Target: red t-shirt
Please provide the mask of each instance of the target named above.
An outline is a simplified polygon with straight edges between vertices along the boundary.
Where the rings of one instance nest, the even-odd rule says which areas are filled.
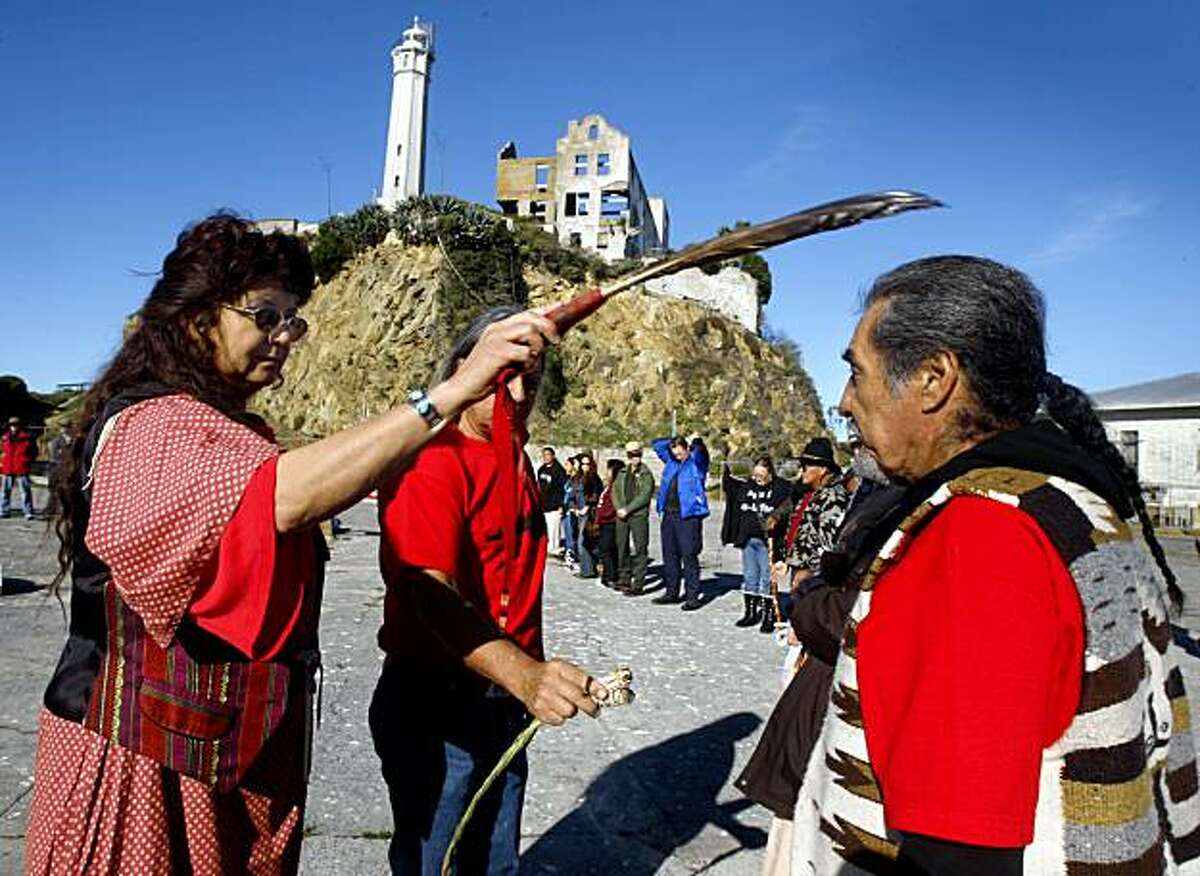
[[[1042,751],[1059,738],[1071,722],[1078,703],[1083,665],[1083,619],[1078,593],[1064,563],[1039,527],[1025,512],[989,499],[957,496],[915,538],[899,561],[877,581],[870,613],[858,629],[858,677],[868,749],[883,794],[885,818],[890,828],[964,843],[995,847],[1020,847],[1032,841]]]
[[[411,624],[419,624],[393,592],[411,582],[413,570],[434,569],[452,580],[466,602],[485,611],[504,633],[535,658],[542,659],[542,591],[547,533],[537,483],[527,456],[521,453],[518,483],[521,492],[517,525],[517,556],[511,560],[504,555],[504,503],[497,487],[496,458],[491,443],[466,436],[451,424],[420,451],[409,469],[379,489],[379,512],[382,533],[381,568],[388,588],[380,646],[389,653],[405,653]],[[505,566],[510,561],[515,563],[512,591],[506,589]]]

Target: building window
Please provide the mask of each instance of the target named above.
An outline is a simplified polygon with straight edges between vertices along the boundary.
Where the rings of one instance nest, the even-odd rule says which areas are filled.
[[[567,217],[574,217],[576,214],[576,193],[567,193],[565,196],[563,215]]]
[[[1138,453],[1139,433],[1135,430],[1121,430],[1119,434],[1119,448],[1122,455],[1128,465],[1132,468],[1135,473],[1138,472]]]
[[[589,126],[588,131],[588,140],[594,141],[598,139],[599,133],[599,125],[594,123]]]
[[[588,172],[588,154],[575,154],[574,175],[577,176],[586,176]]]
[[[586,192],[577,193],[577,215],[581,216],[585,216],[589,215],[590,193]]]
[[[396,149],[396,155],[397,157],[401,156],[402,150],[402,144],[397,144]]]
[[[605,249],[608,247],[609,239],[609,234],[602,232],[597,235],[597,241],[596,245],[598,249]]]
[[[610,155],[607,153],[598,153],[597,158],[597,175],[602,176],[609,175],[610,171]]]
[[[535,167],[535,185],[540,189],[546,189],[548,185],[549,169],[549,165],[545,164],[537,164]]]
[[[400,185],[400,177],[401,176],[397,175],[394,178],[394,184],[393,182],[394,187],[399,187]]]
[[[582,246],[582,239],[581,234],[577,232],[572,232],[569,237],[569,241],[570,245],[577,248]]]
[[[601,201],[600,214],[602,218],[618,220],[628,208],[629,205],[627,196],[622,193],[612,192],[603,192],[601,195]]]

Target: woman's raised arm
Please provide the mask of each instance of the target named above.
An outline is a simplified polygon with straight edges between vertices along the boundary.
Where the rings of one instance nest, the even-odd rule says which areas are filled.
[[[275,498],[276,530],[286,533],[318,522],[359,501],[390,473],[408,461],[433,435],[424,419],[410,406],[403,405],[321,440],[282,454],[278,462]],[[489,326],[454,376],[429,390],[429,398],[446,421],[458,415],[466,406],[492,393],[499,375],[507,369],[525,370],[534,367],[547,346],[559,340],[553,324],[541,315],[526,311]]]

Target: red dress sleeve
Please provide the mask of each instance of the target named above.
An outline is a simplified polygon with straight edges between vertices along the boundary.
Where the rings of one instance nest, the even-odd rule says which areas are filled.
[[[886,822],[890,828],[958,842],[995,847],[1020,847],[1031,842],[1043,750],[1057,739],[1072,720],[1078,701],[1083,661],[1082,609],[1070,574],[1044,534],[1025,512],[989,499],[962,496],[951,501],[912,542],[904,556],[877,581],[870,612],[858,630],[858,676],[868,748],[883,795]]]
[[[145,400],[124,410],[105,425],[89,477],[92,497],[91,512],[85,537],[88,548],[109,567],[114,584],[128,606],[140,616],[150,636],[163,648],[171,641],[200,584],[209,579],[221,539],[256,471],[280,452],[273,443],[207,405],[186,396],[174,395]]]
[[[188,615],[198,626],[229,643],[251,659],[261,660],[275,658],[306,617],[306,600],[315,585],[316,561],[312,530],[278,535],[275,524],[275,491],[277,458],[260,465],[247,486],[237,509],[222,535],[212,573],[199,585]]]

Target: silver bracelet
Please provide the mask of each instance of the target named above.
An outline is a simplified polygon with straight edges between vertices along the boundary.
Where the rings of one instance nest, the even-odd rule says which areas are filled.
[[[431,429],[441,424],[443,418],[430,398],[426,390],[422,389],[415,389],[408,394],[406,401],[425,421]]]

